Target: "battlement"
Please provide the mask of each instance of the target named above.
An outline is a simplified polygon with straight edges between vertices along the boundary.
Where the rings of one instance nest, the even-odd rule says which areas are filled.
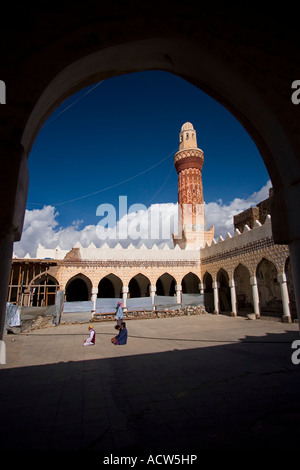
[[[201,260],[214,257],[215,256],[242,248],[246,245],[253,243],[259,243],[263,240],[268,239],[273,239],[272,234],[271,217],[268,213],[265,220],[265,223],[263,224],[256,220],[252,229],[246,224],[242,233],[236,228],[233,235],[228,232],[225,239],[221,236],[217,240],[213,239],[210,245],[208,242],[205,247],[200,250],[200,256]]]
[[[114,248],[110,247],[105,243],[100,247],[96,247],[94,243],[92,243],[87,247],[83,247],[78,241],[71,250],[62,250],[59,245],[53,249],[46,248],[40,244],[37,249],[36,256],[37,259],[45,259],[49,258],[58,260],[71,259],[75,256],[79,257],[82,260],[101,260],[105,261],[112,260],[116,260],[120,261],[125,260],[182,260],[199,260],[199,250],[187,249],[183,250],[177,245],[171,248],[166,244],[162,247],[158,247],[155,243],[150,249],[144,244],[137,247],[131,244],[126,248],[122,247],[119,242]],[[31,258],[27,254],[27,258]]]

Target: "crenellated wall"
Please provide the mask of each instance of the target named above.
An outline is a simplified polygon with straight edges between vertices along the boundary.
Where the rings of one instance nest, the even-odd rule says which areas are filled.
[[[181,250],[178,246],[170,249],[168,245],[161,248],[154,244],[150,249],[143,245],[137,248],[130,244],[128,248],[123,248],[119,243],[112,249],[106,244],[99,248],[92,244],[87,247],[82,247],[79,242],[70,250],[63,250],[58,246],[54,249],[47,249],[40,244],[37,250],[37,258],[41,259],[50,258],[58,260],[57,266],[51,267],[51,274],[56,277],[63,290],[69,281],[80,274],[88,278],[95,289],[98,285],[100,280],[110,274],[113,274],[121,279],[123,286],[127,286],[131,278],[140,273],[148,278],[151,285],[155,286],[157,279],[166,272],[175,278],[178,285],[181,285],[182,280],[185,275],[191,272],[201,278],[199,250]]]
[[[273,240],[271,222],[271,218],[268,214],[263,225],[259,221],[255,221],[253,229],[250,229],[246,224],[242,234],[237,228],[232,236],[228,233],[224,240],[222,236],[216,241],[214,238],[211,244],[200,250],[200,254],[202,273],[209,272],[215,280],[218,271],[222,268],[228,272],[229,277],[233,277],[234,269],[240,264],[245,265],[249,270],[251,276],[255,276],[258,263],[264,258],[268,259],[276,266],[278,273],[284,273],[286,261],[289,255],[289,250],[287,245],[276,245]]]

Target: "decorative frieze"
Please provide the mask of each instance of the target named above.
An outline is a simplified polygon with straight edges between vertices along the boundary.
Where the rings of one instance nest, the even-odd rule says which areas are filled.
[[[266,238],[253,242],[247,244],[242,246],[233,248],[234,249],[229,250],[209,256],[201,258],[201,263],[203,266],[211,263],[223,260],[234,257],[241,256],[247,253],[251,253],[257,250],[265,249],[269,247],[273,247],[274,245],[273,237],[266,237]]]
[[[189,267],[193,267],[195,268],[200,267],[200,260],[175,260],[177,261],[169,260],[166,261],[162,260],[136,260],[138,261],[130,260],[109,260],[105,261],[101,260],[82,260],[80,261],[64,260],[60,262],[60,266],[63,267],[68,267],[68,266],[80,268],[99,268],[103,267],[108,268],[118,268],[116,269],[125,268],[161,268],[163,267],[168,268]]]

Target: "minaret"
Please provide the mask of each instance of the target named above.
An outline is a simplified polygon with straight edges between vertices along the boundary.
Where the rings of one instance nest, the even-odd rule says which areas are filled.
[[[179,220],[179,226],[178,235],[173,235],[173,239],[174,245],[179,245],[182,249],[187,248],[196,249],[205,246],[206,242],[211,243],[214,236],[214,226],[209,231],[205,231],[205,221],[204,204],[202,180],[202,169],[204,161],[203,151],[197,147],[196,131],[190,122],[186,122],[182,127],[179,136],[179,151],[175,154],[174,161],[175,166],[178,176],[178,190]]]

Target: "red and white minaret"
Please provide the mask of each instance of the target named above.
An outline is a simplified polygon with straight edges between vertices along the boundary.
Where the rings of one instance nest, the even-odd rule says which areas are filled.
[[[179,151],[175,154],[174,161],[175,166],[178,176],[178,186],[179,224],[178,235],[173,235],[173,239],[174,245],[178,245],[183,249],[187,248],[196,249],[205,246],[206,242],[211,243],[214,236],[214,226],[208,231],[205,230],[205,217],[202,178],[202,169],[204,161],[203,151],[197,147],[196,131],[190,122],[186,122],[182,127],[179,136]]]

